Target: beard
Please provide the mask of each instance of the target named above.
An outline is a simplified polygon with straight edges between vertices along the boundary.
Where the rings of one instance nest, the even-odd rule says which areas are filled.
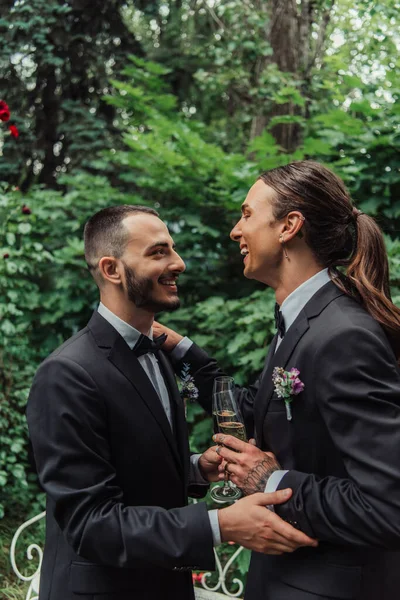
[[[140,278],[136,277],[133,270],[124,263],[126,286],[126,291],[129,299],[136,307],[146,309],[154,313],[165,311],[169,311],[170,312],[176,310],[180,307],[180,301],[178,297],[172,298],[169,300],[161,300],[157,299],[154,289],[154,282],[152,279],[144,277]]]

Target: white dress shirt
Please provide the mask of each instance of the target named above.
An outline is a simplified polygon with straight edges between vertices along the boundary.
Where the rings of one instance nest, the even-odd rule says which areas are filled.
[[[157,359],[154,353],[147,353],[138,357],[139,362],[147,375],[159,397],[172,430],[173,430],[173,424],[169,394]],[[113,326],[125,341],[131,350],[133,349],[139,339],[141,333],[129,324],[122,320],[105,306],[100,302],[98,309],[99,314]],[[191,483],[202,484],[209,484],[202,476],[198,464],[201,454],[195,454],[190,457],[190,468],[189,479]],[[221,541],[217,510],[213,510],[208,512],[212,530],[214,545],[219,545]],[[177,346],[172,353],[175,358],[180,359],[182,352],[182,341]],[[151,339],[153,339],[153,333],[151,328],[147,335]],[[186,351],[184,348],[183,355]]]

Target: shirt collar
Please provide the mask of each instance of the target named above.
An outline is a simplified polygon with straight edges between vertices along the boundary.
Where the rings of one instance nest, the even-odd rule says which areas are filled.
[[[139,331],[126,322],[121,319],[100,302],[98,308],[98,313],[112,325],[122,337],[131,349],[135,346],[141,334]],[[153,340],[152,328],[151,327],[148,337]]]
[[[287,297],[281,305],[280,309],[284,318],[286,331],[288,330],[291,325],[295,320],[300,312],[315,293],[330,280],[328,273],[328,268],[322,270],[304,282],[290,294]]]

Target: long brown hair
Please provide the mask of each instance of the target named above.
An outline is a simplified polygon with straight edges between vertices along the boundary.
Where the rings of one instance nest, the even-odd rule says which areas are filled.
[[[386,332],[398,358],[400,357],[400,309],[392,303],[390,291],[388,259],[382,232],[374,219],[355,208],[349,193],[342,180],[329,169],[318,163],[306,160],[293,163],[267,171],[260,176],[261,180],[276,192],[273,204],[274,217],[278,220],[283,218],[292,210],[300,211],[305,218],[303,229],[306,241],[320,265],[328,268],[333,281],[342,291],[358,300],[376,321],[380,323]],[[345,275],[338,267],[346,267]]]

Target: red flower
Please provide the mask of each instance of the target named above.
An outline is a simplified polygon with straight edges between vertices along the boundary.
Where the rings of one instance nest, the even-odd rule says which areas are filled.
[[[31,213],[31,209],[27,206],[24,204],[22,208],[22,213],[26,215],[30,215]]]
[[[4,122],[8,121],[10,117],[10,111],[8,105],[2,100],[0,100],[0,120]]]
[[[3,256],[4,259],[8,259],[9,258],[9,254],[7,253],[6,252]]]
[[[9,130],[12,136],[16,138],[18,138],[19,134],[19,132],[16,126],[14,125],[10,125],[9,128]]]
[[[201,583],[202,578],[204,574],[203,572],[201,573],[193,573],[192,575],[193,583],[197,582],[200,583]]]

